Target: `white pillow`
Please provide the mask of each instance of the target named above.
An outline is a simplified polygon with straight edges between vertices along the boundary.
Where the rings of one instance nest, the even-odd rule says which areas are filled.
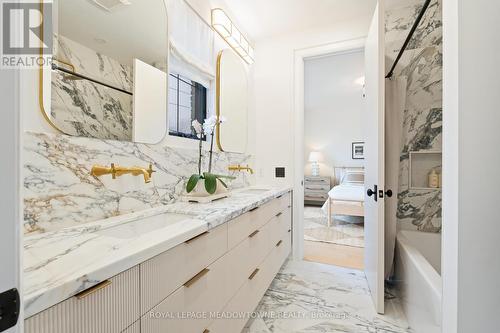
[[[344,184],[364,184],[364,171],[358,170],[347,170],[343,175],[341,183]]]

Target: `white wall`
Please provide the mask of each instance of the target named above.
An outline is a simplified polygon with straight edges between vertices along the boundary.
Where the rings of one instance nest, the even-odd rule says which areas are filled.
[[[443,333],[497,332],[500,325],[500,290],[498,283],[500,276],[500,227],[498,211],[500,180],[498,169],[500,162],[500,140],[498,102],[498,93],[500,89],[498,59],[500,46],[493,41],[498,40],[500,2],[488,0],[467,1],[445,0],[443,13],[444,40],[444,75],[443,206]]]
[[[363,95],[363,80],[359,80],[364,77],[364,51],[359,51],[308,59],[305,62],[305,154],[304,158],[306,174],[310,174],[311,164],[308,160],[310,151],[318,151],[322,153],[323,159],[320,165],[320,174],[326,176],[332,176],[334,167],[339,166],[359,167],[364,165],[363,160],[352,160],[352,142],[364,141],[362,119],[365,107]]]
[[[294,148],[293,141],[294,137],[293,106],[293,98],[294,52],[302,49],[336,42],[365,37],[367,33],[371,17],[360,17],[359,19],[340,22],[327,27],[256,41],[256,57],[254,67],[253,113],[258,121],[256,128],[256,168],[258,182],[268,184],[280,184],[293,185]],[[278,179],[274,177],[274,168],[278,166],[286,167],[286,178]]]
[[[20,229],[22,216],[22,210],[21,191],[22,187],[21,172],[21,154],[22,138],[20,134],[21,130],[19,106],[20,95],[19,74],[22,70],[6,69],[0,69],[0,99],[2,103],[2,121],[0,125],[0,137],[2,156],[2,161],[0,165],[0,171],[2,175],[0,182],[0,210],[2,214],[2,222],[0,226],[0,260],[2,264],[0,276],[0,293],[16,287],[19,291],[21,296],[21,313],[19,318],[23,318],[22,282],[22,254],[23,244],[21,238],[22,233]],[[6,333],[22,332],[22,320],[18,320],[18,326],[6,330]],[[16,36],[21,35],[17,32]]]

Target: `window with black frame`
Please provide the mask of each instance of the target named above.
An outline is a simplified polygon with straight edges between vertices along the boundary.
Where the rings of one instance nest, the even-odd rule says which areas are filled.
[[[193,120],[198,120],[201,124],[206,119],[207,113],[207,89],[199,83],[177,74],[171,73],[169,76],[169,107],[168,111],[169,123],[169,134],[175,136],[197,139],[195,132],[191,125]]]

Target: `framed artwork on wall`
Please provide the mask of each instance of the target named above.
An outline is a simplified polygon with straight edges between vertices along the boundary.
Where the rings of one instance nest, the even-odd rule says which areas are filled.
[[[364,159],[364,149],[365,143],[363,142],[353,142],[352,145],[352,159],[356,160],[359,159]]]

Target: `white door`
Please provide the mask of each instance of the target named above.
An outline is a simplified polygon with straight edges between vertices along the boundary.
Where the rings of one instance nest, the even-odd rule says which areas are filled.
[[[10,327],[15,321],[14,313],[17,308],[13,305],[20,283],[20,230],[21,224],[20,205],[20,190],[21,186],[20,177],[20,158],[19,153],[20,142],[19,99],[18,95],[19,87],[19,70],[12,70],[0,69],[0,95],[2,120],[0,124],[0,148],[1,152],[0,173],[0,210],[1,214],[0,225],[0,307],[3,311],[0,315],[0,332],[20,332],[19,325]],[[20,301],[16,303],[21,307]]]
[[[384,0],[379,0],[372,21],[365,45],[365,75],[366,103],[367,107],[365,118],[365,240],[365,273],[377,313],[384,313],[384,186],[384,108],[385,83],[384,73],[385,69],[384,54]]]

